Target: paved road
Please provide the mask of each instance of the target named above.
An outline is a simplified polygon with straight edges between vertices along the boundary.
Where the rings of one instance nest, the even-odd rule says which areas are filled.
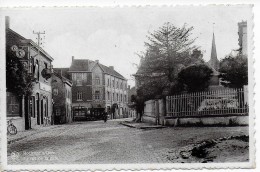
[[[235,135],[248,134],[248,127],[216,127],[204,128],[200,127],[194,128],[170,128],[143,130],[142,129],[130,128],[119,124],[119,122],[110,120],[106,124],[102,121],[88,122],[80,122],[58,126],[50,130],[35,134],[24,139],[8,145],[8,164],[52,164],[56,163],[63,164],[100,163],[164,163],[169,162],[163,155],[164,153],[173,148],[184,146],[203,140]]]

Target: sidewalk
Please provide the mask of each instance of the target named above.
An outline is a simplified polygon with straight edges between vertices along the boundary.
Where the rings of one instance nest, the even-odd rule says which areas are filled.
[[[10,144],[23,139],[29,136],[39,133],[43,132],[50,129],[57,128],[58,126],[58,125],[42,126],[36,125],[38,126],[33,126],[35,127],[29,130],[21,131],[20,132],[18,131],[16,135],[7,135],[7,144]]]
[[[156,125],[148,123],[142,123],[144,122],[137,123],[133,121],[123,121],[119,123],[122,125],[127,126],[132,128],[143,129],[154,129],[167,128],[164,126],[160,125]]]

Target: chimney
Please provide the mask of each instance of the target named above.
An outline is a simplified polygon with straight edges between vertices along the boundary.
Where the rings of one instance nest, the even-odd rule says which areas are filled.
[[[109,66],[110,69],[114,70],[114,66]]]
[[[96,63],[99,63],[99,60],[95,60]]]
[[[72,56],[72,63],[74,60],[74,56]]]
[[[10,27],[10,17],[9,16],[5,16],[5,25],[6,29],[9,29]]]

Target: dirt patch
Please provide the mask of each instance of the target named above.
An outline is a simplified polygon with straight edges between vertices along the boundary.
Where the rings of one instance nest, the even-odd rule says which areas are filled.
[[[235,136],[227,137],[216,139],[208,140],[195,144],[190,145],[176,149],[169,150],[164,156],[168,160],[172,162],[186,163],[193,162],[207,163],[212,162],[245,162],[249,160],[249,136],[245,135],[240,135],[242,136]]]

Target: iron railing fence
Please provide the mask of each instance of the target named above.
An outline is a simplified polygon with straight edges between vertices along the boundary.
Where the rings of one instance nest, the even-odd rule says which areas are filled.
[[[249,112],[248,105],[247,95],[247,90],[241,89],[224,89],[222,90],[210,91],[190,93],[184,94],[175,95],[166,97],[166,110],[167,116],[172,117],[191,117],[212,116],[231,116],[248,115],[248,110]]]

